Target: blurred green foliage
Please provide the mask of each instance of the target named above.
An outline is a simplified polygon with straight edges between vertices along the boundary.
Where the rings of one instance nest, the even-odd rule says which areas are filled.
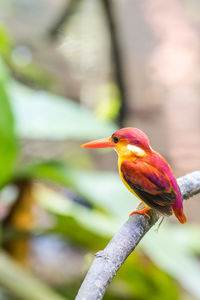
[[[13,184],[17,186],[19,190],[10,207],[11,213],[3,223],[3,245],[5,249],[1,252],[0,263],[0,283],[2,294],[9,295],[1,299],[25,299],[29,300],[74,299],[77,290],[91,261],[93,253],[105,247],[108,242],[126,219],[131,209],[136,206],[136,200],[123,186],[118,175],[111,172],[102,172],[88,171],[74,167],[77,162],[65,159],[46,160],[39,151],[37,160],[22,162],[23,150],[19,142],[25,140],[38,141],[52,140],[55,144],[59,141],[75,141],[76,147],[80,147],[80,141],[109,135],[117,129],[115,123],[105,123],[101,121],[91,112],[79,104],[67,99],[39,90],[31,89],[13,80],[4,62],[0,60],[0,184],[2,188],[2,199],[6,188],[11,188]],[[169,300],[184,299],[188,294],[194,298],[200,298],[200,266],[198,258],[200,252],[199,235],[199,226],[188,226],[170,225],[166,223],[157,234],[152,230],[144,239],[139,247],[128,259],[116,277],[104,297],[109,300],[114,299],[162,299]],[[16,242],[21,236],[25,237],[29,250],[31,238],[48,236],[53,234],[68,243],[69,248],[73,246],[82,251],[83,263],[79,265],[79,274],[73,281],[58,288],[48,287],[33,275],[27,275],[27,271],[20,268],[14,260],[6,254],[7,249],[5,245],[9,239],[9,247],[15,248]],[[115,117],[119,108],[117,90],[113,87],[113,96],[110,105],[102,103],[97,112],[102,118]],[[0,27],[0,52],[9,67],[12,44],[11,40],[4,29]],[[51,219],[46,225],[37,222],[33,226],[32,219],[26,216],[32,213],[32,209],[35,205]],[[31,196],[25,192],[27,188],[31,188]],[[26,204],[22,211],[22,203]],[[106,111],[106,116],[101,113]]]
[[[13,101],[11,102],[16,119],[16,124],[18,135],[23,138],[33,138],[61,140],[70,138],[82,140],[96,136],[108,135],[111,132],[117,129],[115,125],[111,123],[106,124],[98,119],[88,110],[82,106],[74,102],[64,98],[42,91],[32,90],[16,83],[17,82],[11,82],[9,88],[10,93]]]
[[[13,43],[11,37],[9,33],[6,29],[4,25],[1,22],[0,24],[0,50],[1,56],[5,58],[6,57],[10,56],[11,54],[11,48]]]
[[[14,162],[16,157],[17,147],[15,132],[13,113],[12,113],[9,100],[9,95],[7,91],[8,89],[8,72],[4,65],[0,59],[0,97],[1,101],[0,116],[0,175],[0,186],[2,186],[6,181],[10,179],[13,169]]]

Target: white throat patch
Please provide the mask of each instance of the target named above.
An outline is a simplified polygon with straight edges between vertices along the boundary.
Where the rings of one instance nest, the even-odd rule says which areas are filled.
[[[145,152],[142,148],[129,144],[127,145],[127,149],[133,152],[134,153],[138,156],[144,156],[145,154]]]

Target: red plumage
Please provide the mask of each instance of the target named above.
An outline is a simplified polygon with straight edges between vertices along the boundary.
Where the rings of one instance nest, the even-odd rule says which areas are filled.
[[[124,160],[121,164],[121,173],[124,179],[129,186],[139,197],[142,201],[146,203],[149,207],[153,208],[163,215],[171,215],[173,210],[180,223],[185,223],[186,219],[183,212],[182,202],[182,198],[175,178],[173,174],[171,169],[166,161],[158,153],[154,151],[147,156],[137,159],[133,162]]]

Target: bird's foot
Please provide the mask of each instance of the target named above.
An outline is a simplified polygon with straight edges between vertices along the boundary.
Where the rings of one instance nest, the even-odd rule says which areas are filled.
[[[130,213],[129,217],[131,217],[134,213],[135,215],[135,213],[144,215],[150,219],[150,217],[146,212],[151,209],[148,207],[145,208],[141,210],[136,210]]]

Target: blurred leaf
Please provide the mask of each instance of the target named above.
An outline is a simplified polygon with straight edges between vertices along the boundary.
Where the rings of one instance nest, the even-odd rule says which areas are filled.
[[[10,293],[18,299],[27,300],[64,300],[64,298],[57,294],[45,285],[36,279],[31,275],[23,270],[8,256],[1,250],[0,257],[0,285],[8,289]]]
[[[8,74],[7,70],[0,59],[0,187],[8,180],[12,173],[17,150],[14,125],[14,120],[9,101],[9,97],[7,92],[8,86],[7,82],[8,78]]]
[[[6,56],[10,55],[13,42],[10,36],[10,35],[3,24],[1,22],[0,25],[0,54],[4,57],[8,57]]]
[[[143,299],[160,300],[158,299],[167,300],[175,300],[179,299],[178,297],[177,284],[171,276],[161,269],[156,266],[142,251],[137,248],[134,253],[130,255],[116,276],[117,282],[113,282],[113,287],[117,290],[116,286],[121,284],[118,282],[123,282],[130,295],[131,293],[133,299]],[[112,289],[112,283],[111,286]],[[120,291],[117,292],[120,293]]]
[[[194,254],[194,249],[200,249],[200,233],[199,226],[193,226],[185,225],[187,226],[163,224],[160,229],[158,234],[154,232],[145,236],[141,243],[149,257],[156,263],[159,267],[168,272],[177,279],[188,292],[195,296],[199,299],[200,297],[200,264],[199,260]]]
[[[49,161],[47,162],[36,163],[26,167],[17,174],[15,175],[19,178],[20,177],[26,176],[39,179],[51,180],[51,181],[68,187],[72,187],[79,194],[97,207],[100,207],[111,215],[118,217],[121,221],[121,222],[128,218],[128,215],[134,208],[138,202],[137,198],[128,191],[123,184],[118,174],[111,172],[100,172],[88,171],[76,170],[63,163]]]
[[[73,185],[73,178],[71,178],[71,175],[72,169],[65,164],[65,166],[63,163],[56,161],[43,161],[31,164],[30,164],[24,167],[18,171],[15,175],[16,179],[25,178],[31,178],[44,179],[49,180],[55,183],[70,187],[74,186]]]
[[[96,251],[102,244],[101,239],[105,240],[113,235],[122,223],[122,220],[116,222],[111,216],[120,215],[121,205],[126,206],[126,202],[123,198],[120,203],[118,203],[117,209],[109,197],[112,192],[115,193],[118,180],[115,174],[110,173],[100,174],[93,172],[76,171],[68,166],[58,162],[49,161],[45,162],[37,163],[27,166],[16,175],[16,178],[36,178],[42,180],[46,180],[69,187],[73,187],[81,196],[83,196],[92,203],[101,208],[110,212],[110,217],[95,210],[87,209],[75,203],[71,200],[67,200],[67,196],[63,197],[58,193],[42,188],[39,189],[35,198],[48,210],[59,217],[56,231],[66,234],[74,240],[82,241],[83,244],[89,244],[92,250],[95,247],[90,244],[96,245],[95,246]],[[106,188],[105,183],[108,179],[109,175],[111,186],[112,185],[110,194],[108,193],[99,194],[99,188],[94,189],[90,188],[94,181],[98,182],[98,178],[102,179],[102,183],[105,189]],[[118,198],[114,200],[116,201],[120,200],[120,196],[118,193]],[[124,210],[127,219],[128,210]]]
[[[133,210],[136,205],[138,201],[136,197],[128,191],[121,181],[119,174],[111,172],[100,172],[88,171],[72,170],[72,177],[76,186],[77,191],[86,198],[92,203],[97,205],[105,209],[112,215],[114,215],[121,219],[121,221],[125,221],[128,217],[129,213]]]
[[[57,221],[52,227],[51,231],[64,234],[69,238],[74,241],[86,246],[95,251],[102,248],[106,245],[113,234],[119,228],[119,224],[115,220],[100,213],[94,210],[86,208],[75,203],[67,198],[67,196],[54,191],[39,184],[35,189],[34,193],[38,203],[48,211],[57,217]]]
[[[13,82],[10,86],[10,90],[12,101],[12,105],[16,120],[17,130],[19,136],[25,138],[58,139],[68,139],[66,138],[85,140],[83,139],[97,138],[112,134],[117,128],[111,123],[105,123],[98,120],[95,115],[84,107],[74,102],[64,98],[42,91],[35,91]]]

